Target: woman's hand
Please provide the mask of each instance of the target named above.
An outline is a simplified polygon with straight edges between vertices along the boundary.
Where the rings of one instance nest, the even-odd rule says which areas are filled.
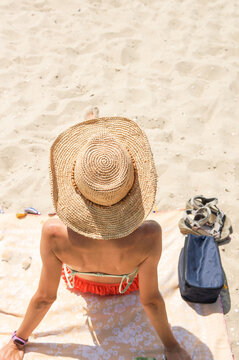
[[[0,360],[22,360],[24,356],[24,346],[20,346],[18,347],[11,339],[8,344],[7,344],[2,348],[0,350]]]
[[[191,360],[191,358],[185,349],[184,349],[180,346],[178,346],[174,348],[169,350],[170,349],[166,349],[165,351],[165,355],[167,360]]]

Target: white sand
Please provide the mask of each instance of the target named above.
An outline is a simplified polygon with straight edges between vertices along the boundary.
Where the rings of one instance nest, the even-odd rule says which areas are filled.
[[[0,91],[1,95],[0,112],[0,204],[9,212],[15,212],[31,205],[44,213],[52,210],[48,181],[48,160],[50,144],[59,132],[83,119],[86,108],[93,104],[99,106],[101,116],[119,115],[135,119],[146,131],[152,147],[159,177],[158,208],[163,210],[184,207],[186,199],[197,194],[218,197],[220,206],[232,220],[234,231],[231,242],[225,245],[221,255],[229,286],[231,301],[231,311],[226,315],[229,333],[235,357],[239,356],[239,330],[238,268],[239,247],[237,242],[238,226],[237,205],[239,198],[238,120],[239,114],[238,102],[239,94],[239,53],[238,6],[236,1],[204,1],[188,0],[156,1],[96,0],[60,2],[55,0],[37,1],[19,0],[14,2],[1,0],[0,9]]]

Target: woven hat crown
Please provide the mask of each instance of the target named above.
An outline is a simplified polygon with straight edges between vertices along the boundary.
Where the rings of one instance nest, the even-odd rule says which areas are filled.
[[[58,135],[51,147],[50,160],[50,180],[53,203],[57,214],[64,224],[77,233],[90,238],[103,240],[123,238],[133,232],[145,220],[152,208],[155,199],[157,183],[157,175],[149,142],[143,130],[132,120],[121,117],[105,117],[89,120],[79,123],[67,129]]]
[[[134,164],[129,152],[115,137],[110,134],[105,132],[102,132],[91,137],[83,148],[81,148],[75,162],[73,169],[73,174],[74,184],[79,192],[87,199],[93,202],[93,203],[105,206],[110,206],[117,203],[125,197],[129,192],[134,182]]]

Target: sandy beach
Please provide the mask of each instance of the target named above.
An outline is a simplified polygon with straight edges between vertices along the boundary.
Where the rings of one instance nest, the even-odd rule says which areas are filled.
[[[188,0],[156,1],[94,0],[62,2],[54,0],[30,1],[13,1],[2,0],[0,6],[0,159],[0,204],[6,213],[16,213],[31,205],[44,214],[53,211],[50,194],[48,170],[50,144],[61,131],[83,120],[86,112],[91,106],[99,106],[100,116],[123,116],[133,119],[145,130],[152,148],[158,175],[158,189],[156,203],[158,211],[183,208],[188,199],[199,194],[220,199],[218,205],[232,221],[234,231],[229,242],[220,246],[223,267],[226,275],[228,288],[224,295],[224,309],[231,346],[235,359],[239,359],[239,303],[238,266],[239,247],[238,240],[239,161],[238,157],[239,119],[239,32],[238,28],[239,6],[235,1],[230,2],[223,0],[204,1]]]

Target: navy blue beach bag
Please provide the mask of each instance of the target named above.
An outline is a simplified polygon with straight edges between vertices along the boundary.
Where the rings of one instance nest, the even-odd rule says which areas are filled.
[[[182,298],[187,301],[201,303],[212,303],[216,301],[224,283],[223,271],[218,247],[214,238],[210,236],[200,236],[189,234],[185,239],[184,247],[182,248],[179,259],[178,267],[179,287]]]

